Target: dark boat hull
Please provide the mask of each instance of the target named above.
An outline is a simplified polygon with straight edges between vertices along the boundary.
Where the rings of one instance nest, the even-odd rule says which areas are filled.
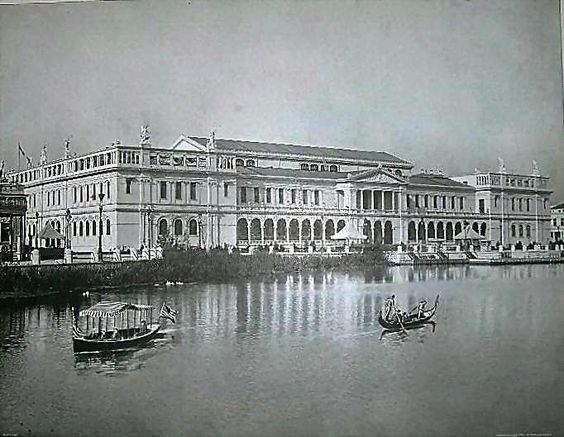
[[[146,334],[125,339],[113,340],[108,339],[108,340],[87,339],[83,337],[73,337],[73,348],[75,353],[80,352],[92,352],[111,351],[132,348],[140,346],[154,338],[155,338],[160,329],[160,325],[154,325]]]
[[[434,307],[429,310],[424,312],[424,316],[418,319],[414,318],[408,321],[402,322],[404,328],[407,329],[419,327],[429,322],[435,314],[437,309],[439,296],[436,297],[436,298]],[[378,315],[378,321],[383,328],[390,330],[402,330],[402,326],[396,322],[391,322],[383,319],[381,310]]]

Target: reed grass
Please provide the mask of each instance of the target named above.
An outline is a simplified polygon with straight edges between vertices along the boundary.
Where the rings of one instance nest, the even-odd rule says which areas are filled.
[[[350,254],[337,257],[329,257],[312,254],[308,255],[282,255],[259,252],[253,255],[231,254],[224,250],[212,250],[208,252],[201,250],[166,250],[162,259],[132,262],[93,264],[53,265],[14,267],[0,266],[0,298],[26,297],[93,288],[172,282],[217,281],[310,270],[325,270],[332,269],[347,270],[383,264],[384,260],[382,250],[377,247],[365,250],[363,254]]]

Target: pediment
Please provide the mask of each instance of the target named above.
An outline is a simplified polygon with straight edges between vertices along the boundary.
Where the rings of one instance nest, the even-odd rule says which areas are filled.
[[[183,135],[181,135],[173,144],[170,148],[172,150],[177,151],[206,152],[206,147],[192,139]]]
[[[365,172],[349,177],[348,180],[356,182],[368,183],[383,184],[405,184],[406,182],[402,177],[395,175],[383,170],[379,169],[369,170]]]

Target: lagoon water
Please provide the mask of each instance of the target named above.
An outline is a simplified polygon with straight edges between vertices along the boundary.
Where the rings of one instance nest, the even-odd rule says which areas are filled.
[[[370,272],[300,274],[224,284],[189,284],[166,287],[114,290],[102,296],[99,292],[0,305],[0,434],[80,436],[323,436],[489,436],[525,433],[564,435],[564,264],[488,267],[381,268]],[[71,306],[86,307],[105,298],[158,305],[164,301],[179,311],[177,324],[166,323],[163,336],[142,349],[118,354],[74,356],[71,338]],[[401,307],[412,307],[422,296],[431,302],[440,293],[436,324],[403,333],[383,333],[376,319],[384,298],[394,293]]]

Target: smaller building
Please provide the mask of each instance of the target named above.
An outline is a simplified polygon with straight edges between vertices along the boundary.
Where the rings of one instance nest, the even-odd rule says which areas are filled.
[[[24,250],[25,233],[25,218],[27,206],[26,199],[23,189],[20,185],[0,179],[0,260],[7,261],[19,260]]]
[[[564,201],[551,207],[551,231],[550,233],[552,241],[560,241],[564,240]]]

